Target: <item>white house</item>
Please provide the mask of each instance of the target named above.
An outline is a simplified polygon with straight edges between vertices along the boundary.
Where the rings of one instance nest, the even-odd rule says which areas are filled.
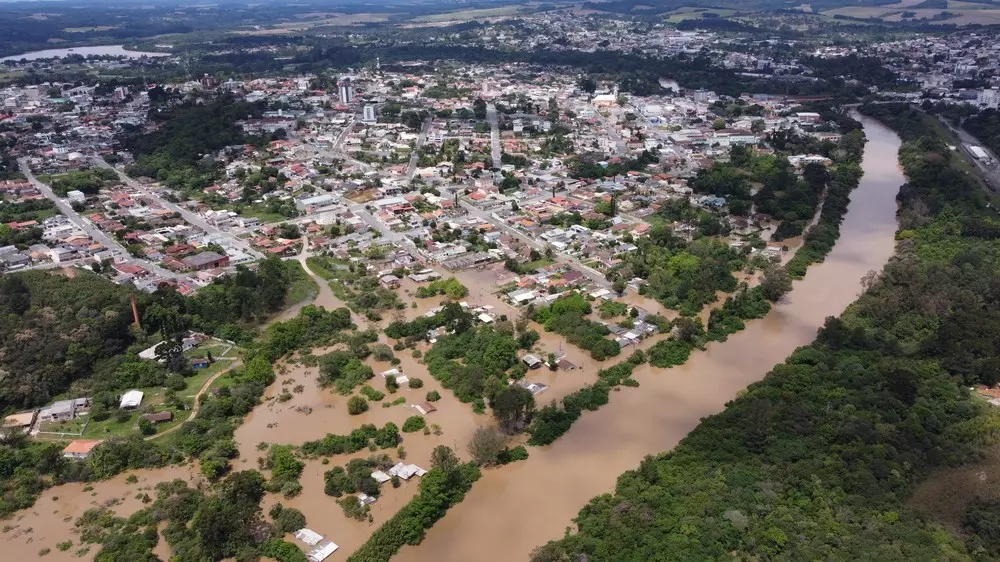
[[[120,403],[120,409],[134,409],[140,406],[144,395],[142,391],[133,389],[122,395]]]

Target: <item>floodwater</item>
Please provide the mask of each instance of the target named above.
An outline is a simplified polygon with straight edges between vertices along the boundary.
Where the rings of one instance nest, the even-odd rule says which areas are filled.
[[[105,46],[97,46],[51,49],[28,52],[21,54],[0,58],[0,62],[6,61],[37,60],[42,59],[61,58],[76,54],[84,56],[107,56],[133,58],[140,58],[144,56],[153,57],[161,57],[170,56],[170,53],[134,51],[125,49],[123,45],[109,45]]]
[[[596,495],[612,491],[618,474],[635,467],[644,456],[672,448],[705,417],[718,412],[742,389],[761,378],[797,347],[810,343],[827,316],[840,314],[860,293],[859,279],[868,271],[881,269],[893,253],[896,209],[895,195],[905,179],[898,167],[897,152],[901,141],[890,130],[868,118],[861,118],[868,138],[863,165],[865,174],[852,196],[841,238],[824,263],[812,265],[806,276],[766,318],[748,323],[748,328],[722,343],[710,343],[706,351],[694,353],[686,365],[665,371],[645,365],[634,373],[641,387],[614,393],[609,404],[596,412],[586,412],[567,434],[548,447],[530,449],[530,459],[496,470],[487,471],[462,502],[453,508],[430,531],[421,545],[404,547],[396,560],[406,561],[483,559],[486,552],[494,560],[526,560],[532,549],[562,535],[585,503]]]
[[[81,545],[74,523],[87,509],[109,506],[118,516],[127,517],[143,508],[144,504],[137,496],[144,493],[155,499],[155,485],[160,482],[167,482],[178,478],[188,481],[190,486],[195,487],[204,480],[198,473],[196,465],[166,467],[161,469],[131,471],[109,480],[91,483],[72,483],[51,488],[43,492],[32,508],[21,510],[8,519],[3,521],[4,531],[0,536],[1,559],[15,561],[38,559],[41,549],[51,549],[44,559],[57,562],[92,558],[101,547],[98,545]],[[65,541],[72,541],[72,546],[63,552],[55,546]],[[74,555],[78,550],[90,546],[89,552],[79,557]],[[135,475],[138,481],[133,483],[126,482],[130,475]],[[93,489],[85,491],[88,486]]]

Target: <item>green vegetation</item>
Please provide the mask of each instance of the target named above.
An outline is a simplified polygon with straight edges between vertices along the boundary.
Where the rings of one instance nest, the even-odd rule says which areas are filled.
[[[305,525],[305,519],[299,511],[276,507],[270,511],[274,524],[264,522],[260,501],[264,498],[265,486],[263,477],[255,470],[232,473],[210,492],[189,488],[183,480],[159,483],[156,487],[156,501],[124,520],[105,508],[89,509],[76,522],[82,541],[102,545],[95,560],[134,560],[149,562],[157,559],[151,552],[158,540],[157,524],[165,524],[163,534],[176,560],[217,560],[225,558],[252,559],[262,555],[289,562],[300,562],[306,558],[296,546],[279,540],[291,525]]]
[[[348,435],[326,434],[322,439],[303,443],[299,448],[300,452],[308,457],[325,456],[330,456],[361,451],[372,445],[383,449],[396,447],[400,440],[399,429],[395,424],[388,422],[380,429],[373,424],[365,424],[354,430]]]
[[[1000,111],[993,109],[987,109],[977,114],[969,117],[963,121],[962,127],[982,142],[996,155],[1000,150]]]
[[[900,194],[901,205],[898,255],[870,285],[869,290],[839,318],[828,318],[813,345],[801,348],[717,415],[705,419],[673,451],[645,459],[636,470],[621,475],[615,493],[593,499],[576,520],[579,532],[535,551],[533,561],[558,560],[585,555],[592,559],[645,560],[650,549],[666,549],[679,559],[751,558],[786,559],[972,559],[961,541],[931,524],[902,504],[914,485],[933,468],[975,458],[978,447],[997,440],[997,415],[966,389],[972,383],[996,384],[1000,291],[996,263],[999,238],[995,213],[984,205],[985,193],[960,168],[956,155],[938,137],[908,135],[899,157],[909,181]],[[974,506],[967,518],[971,546],[991,535],[992,513]],[[908,116],[895,113],[889,124],[908,123]]]
[[[369,407],[368,402],[365,398],[358,396],[352,396],[348,401],[348,411],[350,415],[359,415],[367,411]]]
[[[380,494],[379,483],[370,475],[375,470],[386,470],[392,467],[394,463],[388,455],[383,454],[365,459],[353,459],[344,467],[336,467],[324,473],[325,491],[326,495],[339,498],[345,494],[353,494],[361,492],[377,498]]]
[[[458,299],[467,296],[469,293],[468,289],[455,278],[431,281],[428,285],[419,287],[416,292],[416,298],[426,298],[440,295],[444,295],[451,299]]]
[[[673,234],[672,228],[665,224],[655,224],[650,230],[650,235],[638,241],[639,251],[630,255],[620,274],[622,278],[640,277],[647,281],[640,286],[640,293],[660,301],[667,308],[675,309],[685,316],[695,316],[705,305],[716,301],[718,291],[731,292],[737,288],[737,281],[731,272],[740,268],[745,262],[744,258],[719,239],[712,237],[699,238],[689,243]]]
[[[480,472],[474,463],[459,464],[456,462],[446,470],[436,466],[421,478],[418,494],[395,515],[375,531],[369,540],[348,558],[348,562],[387,562],[405,544],[415,545],[421,542],[427,529],[445,514],[450,507],[460,502],[472,485],[480,476]]]
[[[268,491],[281,493],[287,498],[293,497],[299,494],[302,488],[298,481],[304,467],[304,463],[296,458],[292,447],[287,445],[271,445],[263,464],[263,468],[271,471],[271,477],[265,487]]]
[[[424,356],[429,373],[463,402],[474,402],[483,406],[483,397],[489,399],[506,386],[506,371],[517,363],[518,342],[511,334],[499,331],[486,325],[438,338],[437,342]]]
[[[567,341],[589,352],[595,360],[602,361],[607,358],[616,356],[621,352],[618,343],[606,337],[610,332],[605,325],[588,320],[585,316],[592,312],[591,305],[581,293],[574,292],[556,299],[550,306],[537,308],[533,314],[534,320],[543,326],[546,331],[554,331],[566,337]]]
[[[4,321],[4,329],[0,331],[0,371],[6,372],[5,383],[0,388],[0,411],[42,404],[68,389],[73,382],[87,378],[112,379],[121,354],[135,339],[129,327],[132,322],[128,290],[95,275],[81,272],[74,278],[40,271],[29,271],[3,276],[0,280],[0,316]]]
[[[358,386],[373,378],[374,374],[371,367],[362,363],[355,353],[351,351],[341,351],[337,350],[324,355],[319,358],[319,380],[322,386],[334,386],[338,392],[345,395],[350,393]]]
[[[124,146],[134,154],[137,162],[126,170],[133,177],[144,176],[156,179],[168,187],[193,193],[199,193],[218,179],[222,167],[213,157],[214,153],[226,147],[245,144],[249,141],[259,141],[264,139],[246,137],[236,122],[251,116],[260,116],[265,105],[237,101],[231,96],[225,96],[210,103],[185,103],[170,107],[162,107],[150,112],[151,119],[160,126],[150,134],[126,136],[122,139]]]
[[[223,277],[204,287],[191,297],[185,297],[177,293],[173,287],[164,284],[151,295],[149,302],[141,308],[142,326],[150,333],[160,332],[164,339],[169,339],[189,329],[197,329],[218,335],[226,339],[248,341],[252,336],[244,328],[262,322],[283,309],[293,286],[302,283],[303,270],[297,265],[288,265],[275,255],[261,261],[255,272],[239,265],[235,274]]]
[[[383,312],[403,308],[404,305],[395,291],[382,287],[376,276],[368,274],[364,265],[357,267],[353,264],[343,267],[330,257],[314,256],[306,259],[310,269],[329,282],[330,288],[337,297],[347,303],[351,310],[363,314],[369,319],[375,321],[381,320]],[[372,247],[368,251],[375,251]]]
[[[117,173],[107,168],[94,168],[83,170],[77,170],[50,176],[45,175],[38,177],[39,181],[49,184],[53,192],[62,197],[66,197],[69,191],[78,190],[87,195],[96,195],[100,190],[120,182]]]
[[[0,204],[0,246],[15,245],[22,249],[42,240],[41,222],[59,213],[52,201],[46,199],[30,200],[15,203],[7,202]],[[16,230],[7,223],[25,223],[32,221],[38,222],[39,226],[25,227]]]
[[[423,429],[426,425],[425,419],[419,415],[413,415],[406,419],[402,427],[402,432],[412,433]]]

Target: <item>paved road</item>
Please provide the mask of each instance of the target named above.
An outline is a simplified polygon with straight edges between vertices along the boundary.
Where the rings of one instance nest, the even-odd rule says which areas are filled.
[[[499,168],[502,162],[502,158],[498,120],[498,116],[495,105],[491,103],[487,105],[487,119],[491,128],[491,154],[494,168]]]
[[[244,251],[259,260],[265,256],[257,251],[247,242],[226,231],[222,230],[208,222],[201,216],[162,198],[154,191],[134,180],[118,169],[110,165],[101,158],[93,158],[92,161],[95,165],[115,171],[126,185],[138,191],[155,200],[158,204],[171,211],[179,214],[184,220],[208,233],[216,235],[226,239],[229,244]]]
[[[984,144],[975,137],[962,128],[956,128],[951,123],[941,116],[937,117],[950,131],[958,137],[962,144],[960,148],[961,152],[980,170],[985,178],[988,182],[991,189],[1000,192],[1000,165],[995,154]],[[988,165],[983,162],[974,156],[967,148],[971,145],[981,147],[990,157],[993,161],[993,165]]]
[[[602,126],[603,126],[607,135],[615,142],[617,153],[620,156],[624,156],[628,154],[627,144],[621,137],[612,123],[614,112],[608,112],[613,116],[608,118],[600,117]],[[600,115],[600,113],[596,108],[592,106],[595,114]]]
[[[132,257],[124,247],[116,240],[109,236],[83,217],[67,202],[56,195],[48,185],[39,181],[31,171],[26,158],[22,158],[17,161],[21,171],[32,185],[38,188],[46,197],[54,202],[57,207],[68,220],[92,238],[114,253],[115,260],[120,262],[135,263],[161,277],[168,278],[177,278],[176,274],[148,260]]]
[[[418,138],[407,167],[406,174],[406,179],[408,180],[412,179],[415,174],[420,155],[419,151],[425,143],[431,126],[432,120],[429,118],[423,121]]]

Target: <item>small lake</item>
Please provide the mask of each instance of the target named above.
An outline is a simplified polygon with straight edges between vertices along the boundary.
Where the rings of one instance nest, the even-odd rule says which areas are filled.
[[[7,61],[34,60],[66,57],[70,55],[95,56],[109,56],[133,58],[140,58],[144,56],[157,57],[170,56],[170,53],[149,52],[126,50],[123,45],[108,45],[106,46],[94,46],[52,49],[36,51],[0,58],[0,62]]]

